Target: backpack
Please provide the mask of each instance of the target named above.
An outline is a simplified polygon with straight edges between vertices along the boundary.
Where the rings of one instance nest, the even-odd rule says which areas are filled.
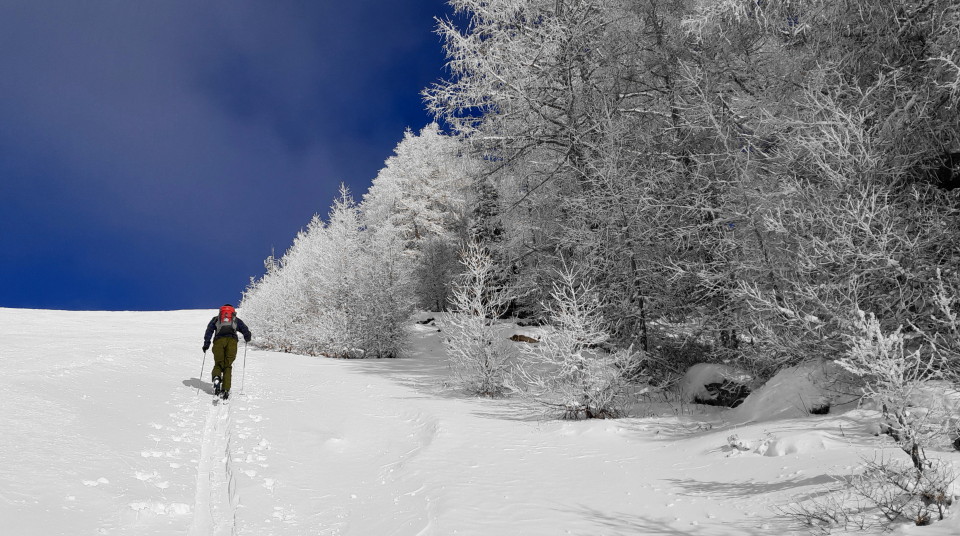
[[[229,335],[236,335],[237,329],[237,324],[235,310],[232,306],[226,305],[221,307],[216,324],[216,332],[218,336]]]

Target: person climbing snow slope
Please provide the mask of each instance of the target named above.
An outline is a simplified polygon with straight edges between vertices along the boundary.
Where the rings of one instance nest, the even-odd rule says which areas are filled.
[[[252,335],[245,323],[236,316],[235,308],[229,304],[225,304],[220,309],[218,315],[213,317],[208,324],[204,337],[203,351],[206,352],[211,345],[211,336],[215,363],[212,372],[212,379],[214,387],[214,394],[228,400],[231,386],[232,365],[237,355],[238,345],[237,331],[243,334],[246,343],[250,342]]]

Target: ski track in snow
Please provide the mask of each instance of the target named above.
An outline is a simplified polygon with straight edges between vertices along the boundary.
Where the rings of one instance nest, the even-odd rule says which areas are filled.
[[[256,407],[236,391],[233,399],[225,402],[215,399],[208,410],[201,440],[197,467],[195,500],[193,507],[194,516],[188,534],[192,536],[233,536],[243,531],[237,517],[239,510],[243,507],[239,490],[239,479],[244,477],[249,481],[255,481],[260,471],[269,466],[265,454],[270,447],[270,442],[260,436],[256,428],[245,424],[262,422],[262,416],[248,412]],[[289,509],[274,505],[272,513],[273,519],[289,523],[297,516]],[[261,487],[271,494],[278,481],[272,478],[261,478]]]
[[[216,529],[218,516],[229,522],[230,533],[233,531],[235,517],[231,515],[223,515],[225,505],[231,505],[230,500],[223,500],[222,482],[228,480],[227,465],[218,463],[218,448],[227,444],[224,434],[229,432],[223,422],[229,413],[229,405],[215,404],[209,409],[206,419],[199,457],[197,472],[193,522],[189,531],[190,536],[203,536],[223,533]]]

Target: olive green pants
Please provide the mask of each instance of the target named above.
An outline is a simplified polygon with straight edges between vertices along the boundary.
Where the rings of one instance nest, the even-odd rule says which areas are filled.
[[[229,391],[231,387],[232,365],[236,357],[238,349],[238,341],[230,337],[221,337],[214,341],[212,347],[215,363],[212,372],[212,379],[222,375],[222,390]]]

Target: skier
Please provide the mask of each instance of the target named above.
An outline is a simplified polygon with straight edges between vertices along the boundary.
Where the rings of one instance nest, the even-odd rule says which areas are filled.
[[[220,309],[218,315],[212,318],[207,327],[204,338],[203,351],[207,351],[211,344],[211,337],[213,337],[213,352],[215,363],[212,372],[212,379],[214,387],[214,394],[225,400],[229,398],[229,392],[231,385],[232,366],[237,354],[238,341],[237,332],[242,333],[247,344],[251,341],[252,335],[245,323],[236,316],[234,306],[225,303]]]

